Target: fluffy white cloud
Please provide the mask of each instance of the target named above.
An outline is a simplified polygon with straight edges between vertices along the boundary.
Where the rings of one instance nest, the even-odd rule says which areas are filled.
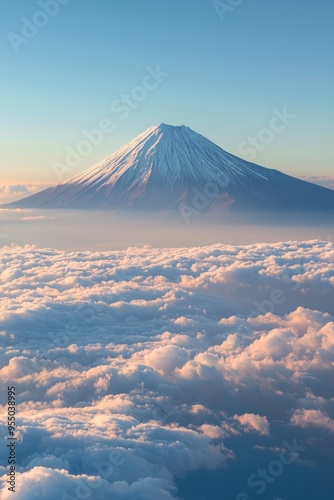
[[[240,422],[242,426],[251,431],[255,431],[262,435],[270,436],[270,426],[266,417],[258,415],[252,414],[246,414],[239,416],[233,417]]]
[[[317,427],[334,432],[334,419],[331,419],[330,417],[319,410],[299,409],[294,412],[290,422],[293,424],[304,428],[307,427]]]
[[[105,500],[110,498],[125,499],[135,499],[158,498],[162,500],[171,500],[176,497],[171,494],[170,486],[166,480],[156,478],[144,478],[129,485],[124,481],[111,483],[101,477],[84,475],[70,475],[67,471],[63,469],[40,467],[35,467],[23,473],[18,474],[17,481],[19,487],[14,494],[18,500],[37,500],[42,499],[55,500],[64,499],[62,500],[85,499],[90,498],[96,500]],[[5,500],[13,498],[13,492],[5,489],[2,494],[1,499]]]
[[[334,373],[333,244],[313,241],[301,243],[262,244],[236,247],[219,245],[204,248],[156,249],[149,247],[110,252],[67,252],[31,247],[3,247],[0,252],[0,391],[1,395],[0,422],[6,422],[6,391],[8,385],[16,385],[20,403],[18,415],[19,476],[17,499],[79,497],[80,488],[86,488],[86,498],[165,499],[178,498],[176,481],[199,470],[220,471],[227,464],[235,463],[252,449],[278,450],[284,440],[292,442],[296,437],[310,448],[316,432],[333,432],[334,399],[332,383]],[[6,451],[3,446],[0,450],[1,464],[7,463]],[[4,487],[6,470],[2,470]]]

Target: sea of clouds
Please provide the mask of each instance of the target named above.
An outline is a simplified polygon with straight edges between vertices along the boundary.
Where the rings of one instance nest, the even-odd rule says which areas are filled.
[[[18,469],[16,494],[6,490],[7,452],[4,439],[0,448],[1,499],[31,500],[104,499],[166,500],[175,498],[245,500],[257,498],[289,500],[317,498],[285,493],[279,488],[286,469],[294,467],[308,477],[333,456],[334,406],[334,264],[334,243],[309,241],[241,246],[216,245],[198,248],[157,249],[146,247],[110,252],[69,252],[25,246],[3,247],[0,251],[0,325],[1,435],[6,436],[6,394],[8,386],[16,386],[18,403]],[[239,465],[238,481],[217,496],[208,488],[202,496],[180,493],[178,485],[196,471],[217,471],[228,485],[228,469]],[[269,466],[271,481],[257,478],[257,468]],[[279,466],[283,452],[291,446],[297,450],[290,452],[290,465]],[[251,463],[255,476],[251,481],[244,461]]]

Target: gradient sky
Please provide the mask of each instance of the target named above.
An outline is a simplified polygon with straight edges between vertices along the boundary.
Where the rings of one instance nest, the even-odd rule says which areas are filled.
[[[20,36],[25,17],[30,20],[41,9],[38,2],[33,0],[2,0],[0,17],[2,74],[1,113],[1,182],[57,182],[52,166],[55,161],[65,163],[66,147],[75,148],[83,138],[82,130],[96,128],[102,118],[110,118],[114,124],[114,131],[104,136],[103,142],[81,161],[75,174],[107,156],[148,127],[162,122],[176,125],[185,124],[212,140],[228,151],[240,156],[239,147],[250,136],[257,136],[271,121],[274,109],[284,110],[297,116],[257,154],[254,162],[298,176],[317,174],[329,175],[333,173],[333,44],[334,36],[333,23],[334,5],[332,0],[273,0],[241,1],[239,6],[226,12],[223,21],[218,15],[211,0],[132,0],[125,2],[121,0],[71,0],[26,43],[20,43],[15,52],[8,37],[9,31]],[[123,120],[111,108],[111,103],[141,84],[147,72],[146,67],[157,65],[170,74]]]

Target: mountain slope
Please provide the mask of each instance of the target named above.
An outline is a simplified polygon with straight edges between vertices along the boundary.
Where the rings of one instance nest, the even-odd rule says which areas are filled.
[[[311,184],[270,169],[253,164],[228,153],[204,137],[185,126],[176,127],[162,124],[146,131],[106,159],[82,173],[60,184],[12,204],[11,206],[26,208],[126,208],[160,210],[178,208],[185,205],[194,209],[208,208],[207,199],[218,211],[227,207],[233,210],[244,209],[334,209],[334,191]]]

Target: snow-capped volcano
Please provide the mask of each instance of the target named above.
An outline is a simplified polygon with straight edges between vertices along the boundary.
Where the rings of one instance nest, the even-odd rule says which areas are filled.
[[[334,209],[334,191],[299,180],[276,171],[256,165],[241,159],[225,151],[204,137],[185,126],[160,125],[150,128],[110,156],[91,168],[60,184],[10,205],[25,208],[126,208],[164,210],[188,206],[195,209],[208,207],[207,199],[217,210],[228,207],[233,210],[248,208],[268,208],[299,209],[311,208]]]

